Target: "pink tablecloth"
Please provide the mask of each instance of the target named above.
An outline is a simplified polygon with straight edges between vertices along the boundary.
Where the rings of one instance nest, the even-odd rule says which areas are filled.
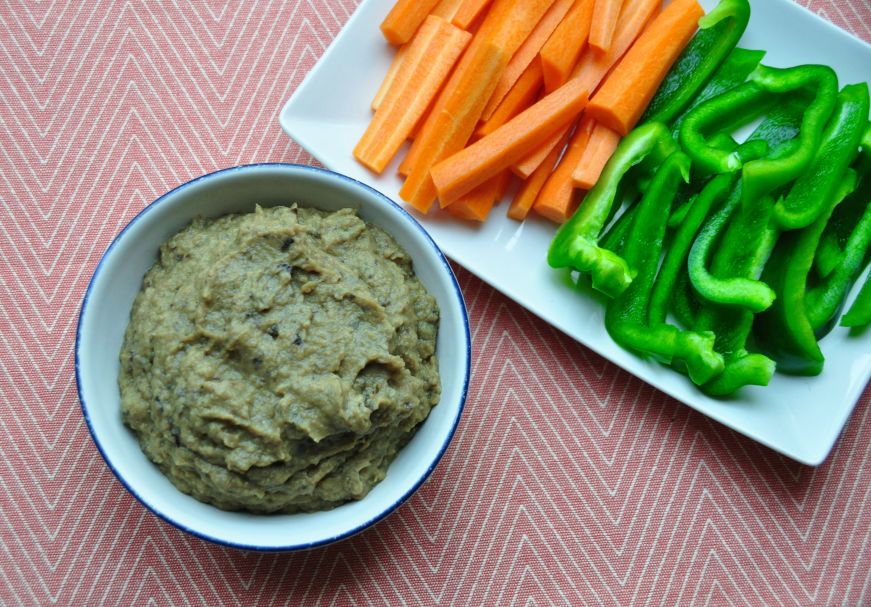
[[[195,539],[149,515],[114,479],[90,441],[75,394],[72,350],[80,297],[105,246],[125,222],[159,194],[196,175],[222,167],[258,161],[312,161],[278,129],[277,112],[354,10],[355,0],[157,2],[10,0],[0,6],[0,461],[0,604],[49,605],[252,604],[586,604],[871,605],[871,389],[866,391],[828,462],[816,469],[803,467],[725,429],[642,383],[567,338],[462,270],[458,273],[469,305],[477,356],[470,399],[455,441],[429,483],[392,517],[347,542],[302,554],[268,555],[236,552]],[[871,6],[867,0],[801,1],[863,39],[871,40]]]

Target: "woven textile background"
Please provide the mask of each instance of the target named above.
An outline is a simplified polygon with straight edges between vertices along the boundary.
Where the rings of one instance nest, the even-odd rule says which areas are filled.
[[[72,352],[79,303],[98,258],[118,229],[158,195],[198,174],[237,164],[262,161],[312,162],[282,131],[276,119],[280,108],[356,8],[354,0],[175,1],[129,0],[3,0],[0,4],[0,506],[0,605],[288,604],[653,605],[869,605],[871,601],[871,391],[867,389],[831,457],[818,469],[803,467],[725,429],[640,382],[554,330],[461,269],[457,270],[470,310],[476,359],[469,403],[456,439],[431,479],[404,507],[379,525],[339,545],[299,554],[271,555],[237,552],[194,539],[153,517],[120,486],[100,458],[83,423],[74,385]],[[871,39],[870,0],[803,0],[803,4],[866,41]]]

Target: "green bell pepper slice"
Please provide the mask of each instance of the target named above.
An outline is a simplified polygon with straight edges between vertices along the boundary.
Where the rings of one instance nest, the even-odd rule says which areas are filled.
[[[691,157],[695,167],[706,173],[723,173],[743,170],[744,196],[751,201],[796,178],[810,163],[819,145],[823,129],[832,113],[837,95],[837,77],[830,67],[819,65],[809,65],[780,69],[760,65],[750,77],[749,81],[698,106],[688,114],[680,130],[679,138],[681,146]],[[763,115],[784,97],[803,91],[812,91],[813,98],[806,108],[798,136],[788,154],[775,158],[768,157],[744,162],[737,151],[730,152],[711,146],[708,139],[711,135],[732,130]]]
[[[713,10],[699,20],[699,31],[695,34],[669,71],[641,118],[640,122],[658,122],[669,123],[681,113],[696,97],[734,48],[746,29],[750,16],[750,5],[748,0],[721,0]]]
[[[665,125],[658,123],[648,123],[637,128],[623,138],[602,173],[597,183],[588,193],[585,199],[573,216],[560,227],[549,248],[548,263],[553,268],[571,268],[581,273],[590,275],[593,287],[611,297],[621,294],[633,280],[634,272],[622,257],[613,252],[599,246],[599,238],[610,216],[623,178],[630,169],[645,160],[658,165],[678,148]]]
[[[842,175],[855,158],[867,124],[871,102],[867,83],[844,86],[838,96],[835,111],[823,134],[821,143],[810,165],[795,181],[788,194],[777,203],[774,210],[774,217],[781,228],[787,230],[802,228],[811,224],[823,213],[839,186]]]
[[[765,283],[728,267],[724,268],[724,276],[718,276],[708,268],[715,255],[732,260],[728,263],[734,266],[744,266],[747,262],[746,253],[765,250],[761,242],[772,237],[767,233],[770,211],[765,212],[768,205],[762,204],[760,209],[744,209],[741,204],[742,188],[736,186],[720,210],[704,225],[693,243],[687,260],[689,275],[696,292],[708,302],[744,308],[752,312],[760,312],[771,306],[775,298],[775,292]],[[734,235],[731,239],[735,249],[719,244],[728,230]],[[740,232],[735,226],[740,226]]]
[[[813,265],[814,254],[826,224],[835,207],[855,188],[856,182],[855,172],[850,171],[841,182],[836,196],[829,200],[827,210],[811,225],[804,229],[784,233],[765,267],[762,278],[776,290],[777,298],[774,305],[757,319],[754,328],[762,349],[778,362],[778,368],[787,373],[802,375],[818,375],[823,369],[824,357],[818,344],[810,317],[806,300],[808,277]]]
[[[840,324],[846,327],[864,327],[871,324],[871,276],[865,282],[862,287],[850,309],[842,318]]]
[[[707,100],[718,96],[732,89],[745,82],[751,73],[755,71],[766,54],[765,51],[735,48],[717,70],[712,77],[688,106],[671,123],[673,137],[678,140],[680,129],[690,111]]]
[[[637,274],[629,286],[608,303],[605,318],[605,326],[612,338],[623,347],[653,356],[667,364],[678,358],[685,364],[691,379],[698,384],[705,383],[723,370],[722,357],[713,350],[715,338],[714,334],[683,331],[673,325],[649,322],[648,307],[652,285],[655,279],[666,232],[669,210],[681,179],[689,181],[690,158],[680,152],[675,152],[662,163],[637,208],[623,250],[624,259]]]

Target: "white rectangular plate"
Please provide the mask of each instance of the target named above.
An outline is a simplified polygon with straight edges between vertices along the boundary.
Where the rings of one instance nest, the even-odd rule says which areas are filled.
[[[820,343],[827,360],[823,374],[812,379],[777,375],[767,388],[747,388],[731,401],[705,397],[683,376],[662,365],[635,356],[613,343],[603,326],[603,304],[568,287],[567,275],[549,269],[545,262],[546,250],[555,230],[553,225],[536,217],[519,224],[505,217],[504,204],[480,227],[439,214],[418,217],[447,255],[523,306],[629,372],[706,415],[800,462],[816,466],[826,458],[871,376],[871,332],[851,338],[845,329],[837,328]],[[355,162],[351,150],[371,119],[369,106],[394,54],[379,32],[379,25],[395,0],[363,0],[355,13],[282,110],[279,120],[284,130],[327,167],[367,183],[397,201],[401,182],[396,173],[397,160],[379,177]],[[755,0],[751,22],[739,46],[768,51],[763,63],[779,67],[822,62],[835,68],[842,84],[871,80],[871,47],[796,5],[792,0]],[[716,0],[700,0],[707,11],[716,5]]]

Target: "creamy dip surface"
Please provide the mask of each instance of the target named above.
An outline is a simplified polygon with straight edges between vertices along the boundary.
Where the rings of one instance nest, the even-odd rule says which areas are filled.
[[[256,209],[253,213],[197,220],[162,246],[158,260],[145,276],[124,338],[119,379],[123,420],[135,433],[144,452],[180,490],[221,509],[267,513],[323,510],[363,496],[385,476],[386,469],[439,399],[440,387],[435,349],[439,317],[437,304],[414,275],[410,258],[387,233],[361,220],[351,209],[330,213],[292,206]]]

